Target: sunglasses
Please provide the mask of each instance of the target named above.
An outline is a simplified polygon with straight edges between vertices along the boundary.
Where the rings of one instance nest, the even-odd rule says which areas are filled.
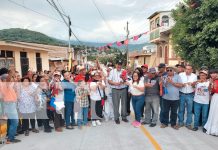
[[[167,72],[174,72],[172,71],[174,70],[171,69],[167,70]]]

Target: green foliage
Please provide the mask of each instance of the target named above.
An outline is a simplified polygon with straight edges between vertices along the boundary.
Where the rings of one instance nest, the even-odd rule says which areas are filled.
[[[17,41],[33,43],[45,44],[50,45],[65,46],[67,45],[63,42],[60,42],[62,41],[50,37],[44,34],[38,32],[32,31],[26,29],[14,28],[10,28],[12,29],[8,29],[0,30],[0,40],[9,41]]]
[[[174,9],[172,15],[176,22],[176,23],[172,30],[172,37],[174,48],[178,55],[183,59],[189,62],[197,68],[203,65],[206,65],[211,68],[218,66],[218,8],[218,0],[189,0],[184,3],[179,4],[175,10]],[[198,5],[192,5],[196,3]]]

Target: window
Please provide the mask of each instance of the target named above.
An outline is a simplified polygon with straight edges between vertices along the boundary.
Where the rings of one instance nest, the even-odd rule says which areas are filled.
[[[13,51],[5,50],[0,50],[0,68],[7,67],[5,68],[10,69],[11,66],[14,66]]]
[[[155,24],[154,20],[150,22],[150,30],[156,29],[155,28]]]
[[[165,15],[162,17],[162,26],[169,26],[169,17]]]
[[[1,50],[0,53],[0,57],[3,58],[13,58],[13,51],[3,50]]]
[[[40,53],[36,53],[36,58],[40,58]]]
[[[20,52],[20,57],[23,58],[27,58],[27,52]]]
[[[37,71],[42,71],[42,60],[40,56],[40,53],[36,53],[36,61]]]
[[[156,28],[160,27],[160,21],[159,17],[157,18],[156,18],[155,22]]]
[[[0,52],[0,56],[1,58],[5,58],[6,54],[5,55],[5,50],[1,50]]]
[[[163,50],[161,45],[159,48],[159,57],[162,58],[163,56]]]

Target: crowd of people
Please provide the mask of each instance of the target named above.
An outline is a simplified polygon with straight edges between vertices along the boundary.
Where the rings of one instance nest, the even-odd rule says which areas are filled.
[[[133,109],[134,121],[131,123],[133,127],[137,128],[143,125],[149,125],[149,127],[155,127],[160,120],[160,127],[165,128],[169,126],[176,130],[184,126],[190,130],[197,131],[201,125],[203,132],[211,135],[218,136],[218,69],[208,69],[205,65],[198,71],[198,75],[194,73],[191,65],[185,65],[179,64],[175,66],[167,66],[161,63],[156,67],[150,67],[145,64],[132,69],[130,66],[125,67],[121,60],[114,65],[110,62],[106,66],[102,66],[97,63],[94,66],[90,67],[80,65],[75,67],[73,72],[57,69],[53,71],[35,72],[29,70],[27,74],[21,78],[19,72],[2,68],[0,70],[0,120],[7,120],[7,144],[21,142],[15,137],[20,134],[27,136],[33,133],[38,133],[42,130],[47,133],[53,132],[53,128],[57,132],[63,132],[63,128],[71,130],[78,126],[79,130],[86,126],[91,126],[96,127],[107,121],[112,120],[119,125],[121,121],[129,124],[129,116]]]

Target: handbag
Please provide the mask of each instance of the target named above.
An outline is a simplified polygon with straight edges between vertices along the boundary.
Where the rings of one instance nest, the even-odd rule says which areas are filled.
[[[102,96],[99,88],[98,86],[98,91],[100,95],[101,99],[101,105],[104,106],[105,104],[105,100],[107,100],[107,97],[105,93],[105,90],[103,90],[103,96]]]

